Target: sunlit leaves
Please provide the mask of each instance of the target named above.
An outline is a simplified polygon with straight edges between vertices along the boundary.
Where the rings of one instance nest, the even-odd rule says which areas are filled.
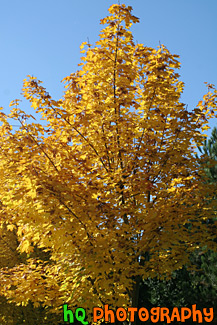
[[[207,127],[208,120],[216,111],[216,91],[209,92],[190,114],[180,99],[183,88],[177,70],[180,66],[176,55],[172,55],[163,44],[156,50],[140,44],[135,45],[129,29],[132,23],[139,22],[131,13],[132,7],[113,5],[110,9],[110,16],[102,20],[102,24],[107,24],[100,34],[100,39],[94,47],[84,42],[80,47],[84,55],[79,71],[65,78],[65,91],[63,99],[57,101],[53,100],[40,81],[30,75],[24,82],[23,94],[38,114],[43,115],[43,124],[29,121],[33,117],[24,113],[16,100],[12,105],[13,109],[9,116],[20,123],[20,128],[14,132],[5,114],[1,114],[1,162],[0,169],[2,184],[0,191],[0,198],[2,205],[2,220],[8,224],[9,230],[14,225],[18,226],[19,250],[32,256],[34,246],[50,253],[47,263],[30,259],[29,263],[17,265],[12,271],[3,270],[1,276],[4,294],[18,302],[42,302],[57,309],[64,302],[74,305],[79,303],[88,308],[106,303],[116,306],[133,303],[135,280],[155,276],[169,276],[171,272],[187,262],[188,255],[200,241],[209,245],[212,239],[203,220],[212,214],[213,208],[206,200],[207,191],[215,191],[201,183],[197,161],[194,155],[193,145],[202,143],[203,137],[200,130]],[[194,218],[192,230],[188,230],[184,225]],[[35,293],[34,298],[29,295],[32,289]],[[16,290],[6,288],[15,285]]]

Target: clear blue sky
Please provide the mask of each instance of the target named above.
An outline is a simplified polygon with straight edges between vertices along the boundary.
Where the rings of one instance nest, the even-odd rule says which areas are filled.
[[[20,94],[23,80],[28,74],[33,75],[42,80],[49,93],[56,99],[62,98],[63,86],[60,82],[64,77],[77,70],[77,65],[80,61],[79,45],[88,39],[93,43],[98,40],[98,35],[102,27],[99,23],[100,19],[107,16],[109,6],[119,1],[111,0],[84,0],[80,1],[72,0],[6,0],[0,2],[0,40],[1,44],[0,57],[0,105],[5,108],[5,112],[9,111],[8,106],[11,100],[22,98]],[[205,81],[217,85],[217,0],[127,0],[122,2],[133,7],[133,14],[140,18],[140,23],[135,25],[132,30],[136,41],[155,48],[159,45],[159,41],[163,44],[174,54],[179,54],[182,67],[180,71],[181,79],[185,84],[185,90],[181,100],[188,105],[189,109],[193,108],[206,92]],[[29,111],[29,107],[24,103],[22,109]],[[213,120],[211,127],[216,124]]]

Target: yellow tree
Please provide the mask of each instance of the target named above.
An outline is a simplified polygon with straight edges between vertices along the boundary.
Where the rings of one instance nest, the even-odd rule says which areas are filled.
[[[213,236],[206,227],[204,220],[212,217],[213,206],[206,198],[206,194],[216,190],[201,182],[195,154],[195,144],[202,144],[204,137],[202,133],[207,127],[208,119],[215,115],[217,91],[210,84],[208,92],[192,112],[188,112],[185,105],[179,100],[184,86],[179,80],[177,55],[173,55],[162,45],[157,50],[134,43],[130,28],[132,24],[140,20],[132,15],[132,8],[124,5],[114,5],[109,8],[110,15],[101,21],[105,26],[96,45],[82,44],[81,51],[84,55],[78,71],[65,78],[66,87],[63,99],[55,102],[37,78],[29,76],[24,82],[23,95],[44,119],[43,123],[31,122],[32,116],[19,109],[19,101],[13,101],[10,115],[1,114],[1,162],[0,170],[2,183],[0,189],[1,211],[1,222],[8,225],[9,230],[18,227],[19,250],[30,254],[28,262],[9,269],[2,269],[0,278],[2,294],[18,303],[26,303],[30,300],[37,306],[38,302],[57,309],[65,302],[73,307],[78,305],[87,308],[109,303],[112,307],[127,305],[137,307],[140,281],[144,278],[155,276],[164,277],[188,262],[188,254],[201,243],[211,247]],[[50,263],[30,257],[35,246],[50,253],[51,259]],[[20,128],[14,131],[7,118],[13,119],[20,122]],[[191,228],[186,226],[191,221]]]
[[[10,324],[22,324],[27,321],[29,325],[36,324],[55,324],[59,323],[62,319],[61,315],[48,314],[47,311],[49,311],[38,304],[38,308],[34,308],[34,307],[31,301],[29,301],[28,305],[22,306],[22,304],[16,307],[15,303],[9,302],[5,297],[1,295],[0,298],[0,323],[1,325],[5,324],[9,325]],[[9,268],[9,269],[26,261],[26,254],[21,254],[17,249],[19,243],[17,239],[16,231],[9,231],[4,223],[0,229],[0,267],[1,269],[5,267]],[[31,255],[35,257],[39,257],[44,260],[49,261],[49,255],[40,250],[35,247]]]

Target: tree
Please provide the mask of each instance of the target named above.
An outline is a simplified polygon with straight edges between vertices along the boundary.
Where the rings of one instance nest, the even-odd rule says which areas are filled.
[[[200,243],[213,247],[213,237],[204,220],[211,218],[214,203],[206,199],[205,193],[211,195],[217,189],[201,182],[200,171],[194,153],[197,144],[202,144],[203,138],[202,130],[207,128],[208,119],[215,115],[217,91],[212,87],[192,112],[188,112],[185,105],[180,101],[183,85],[176,70],[180,67],[177,55],[173,55],[162,45],[156,50],[140,44],[135,45],[130,30],[132,24],[140,20],[131,14],[133,8],[122,5],[114,5],[109,8],[110,15],[100,22],[108,25],[103,29],[95,46],[85,43],[81,45],[82,61],[80,70],[64,79],[66,86],[64,97],[56,102],[36,78],[30,76],[24,81],[23,94],[45,121],[43,124],[30,120],[35,118],[20,109],[18,100],[11,103],[12,109],[8,116],[2,113],[0,170],[2,182],[0,191],[1,209],[1,220],[11,229],[18,226],[19,251],[30,254],[35,246],[50,253],[51,262],[31,258],[11,269],[2,269],[0,280],[3,294],[18,303],[41,303],[56,310],[65,302],[73,307],[80,306],[87,308],[108,304],[112,306],[138,306],[139,290],[142,279],[150,277],[169,277],[172,272],[188,262],[188,256]],[[8,118],[20,121],[20,128],[15,131],[9,123]],[[191,220],[192,228],[185,227]]]
[[[62,319],[62,315],[56,315],[49,313],[49,309],[41,307],[41,304],[38,304],[36,309],[31,301],[24,305],[21,304],[17,306],[11,301],[7,301],[4,296],[0,296],[0,322],[2,325],[5,324],[20,325],[26,322],[30,325],[35,324],[61,324]],[[4,223],[0,229],[0,267],[1,269],[6,267],[10,269],[22,263],[26,263],[27,255],[26,253],[21,253],[17,250],[19,243],[17,239],[17,235],[15,230],[9,231]],[[39,258],[44,260],[49,261],[49,254],[44,252],[36,247],[35,247],[33,252],[30,254],[32,258]]]
[[[202,165],[200,166],[205,168],[205,172],[208,178],[208,183],[217,182],[217,163],[216,165],[217,157],[217,128],[215,127],[214,127],[210,138],[208,141],[204,140],[203,148],[199,147],[198,148],[202,156],[200,159],[200,163]]]
[[[34,324],[60,324],[62,317],[48,313],[48,310],[39,305],[36,309],[33,305],[30,300],[27,306],[23,306],[21,305],[17,306],[13,303],[7,301],[5,297],[0,296],[0,322],[2,325],[5,324],[19,325],[25,323],[27,320],[29,325]],[[20,254],[17,248],[19,245],[17,238],[16,231],[8,231],[4,223],[1,229],[0,227],[0,268],[5,268],[3,267],[11,268],[22,263],[25,263],[27,257],[25,253]],[[49,260],[48,254],[40,250],[35,247],[34,252],[30,254],[32,257],[44,259]]]

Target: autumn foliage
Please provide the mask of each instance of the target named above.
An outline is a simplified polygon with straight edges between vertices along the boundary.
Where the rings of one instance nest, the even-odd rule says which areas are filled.
[[[163,44],[156,49],[134,43],[130,28],[132,24],[140,21],[132,14],[132,8],[121,5],[114,5],[109,8],[110,15],[100,22],[105,26],[101,32],[99,41],[93,46],[86,43],[81,44],[82,61],[79,70],[63,80],[66,84],[64,97],[58,101],[53,100],[40,81],[30,76],[24,81],[23,94],[38,114],[42,116],[44,122],[37,122],[33,116],[24,112],[18,100],[13,101],[10,115],[1,114],[0,165],[1,185],[0,190],[1,212],[1,223],[17,233],[19,243],[18,250],[27,254],[26,263],[17,263],[13,268],[2,268],[0,275],[1,294],[18,303],[26,304],[29,300],[37,306],[41,303],[56,310],[65,302],[71,307],[80,306],[87,308],[109,304],[114,307],[130,305],[137,306],[140,280],[150,277],[169,277],[172,271],[188,263],[188,255],[199,245],[213,246],[214,233],[207,227],[206,220],[213,217],[214,203],[206,198],[217,189],[201,181],[201,172],[195,154],[196,145],[202,144],[204,137],[201,131],[206,130],[209,118],[215,116],[217,91],[209,84],[208,92],[190,113],[180,99],[184,86],[177,72],[180,66],[177,55],[172,55]],[[47,252],[47,259],[34,255],[36,249]],[[18,129],[12,127],[11,118],[21,125]]]

